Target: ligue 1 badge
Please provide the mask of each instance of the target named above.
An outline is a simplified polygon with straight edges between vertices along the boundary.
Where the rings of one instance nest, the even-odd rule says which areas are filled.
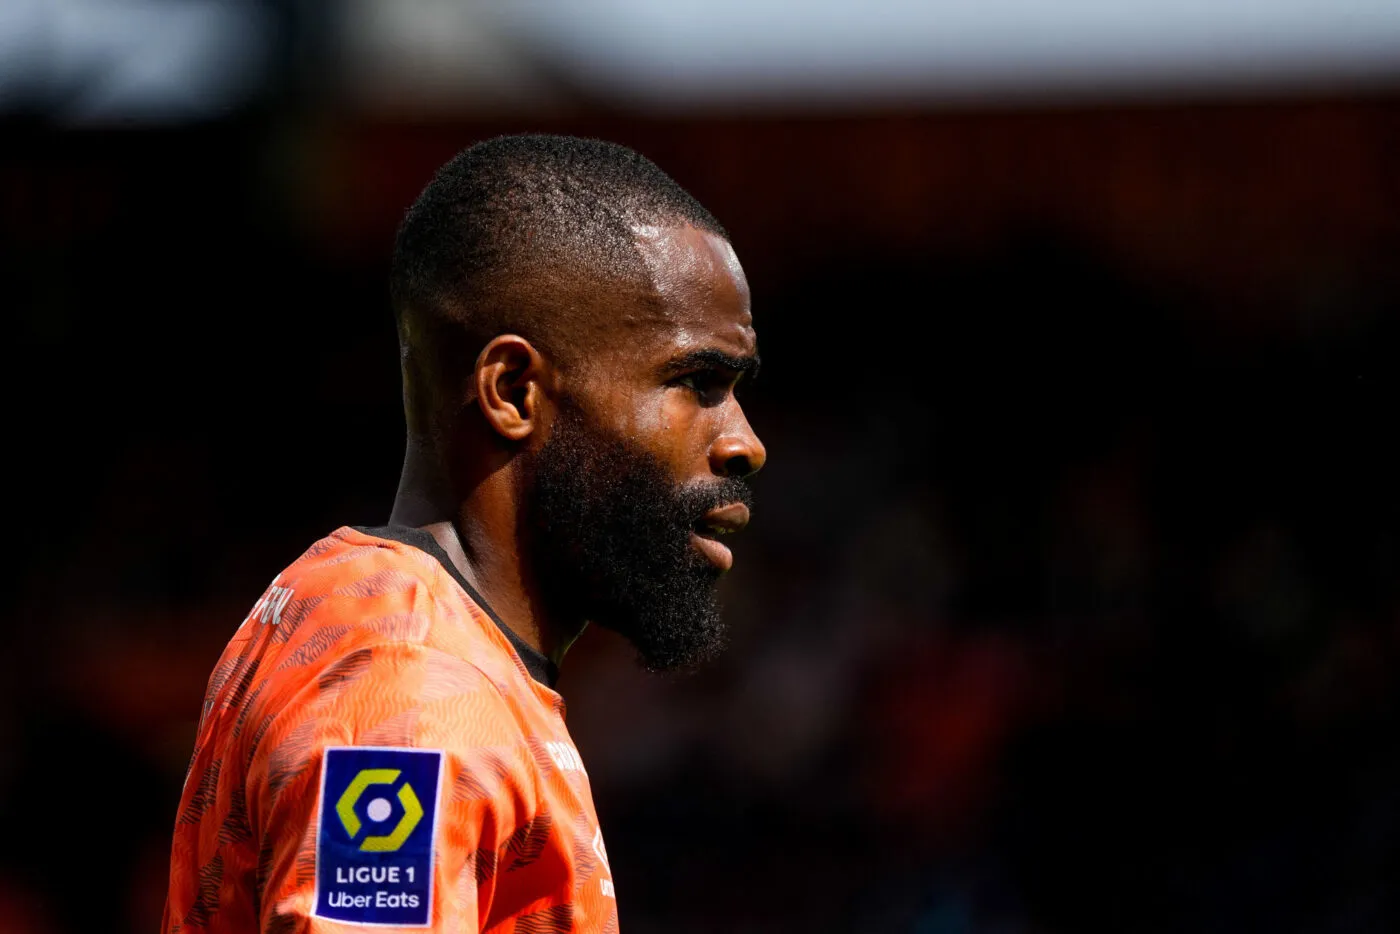
[[[425,926],[431,923],[433,887],[433,841],[443,755],[441,751],[371,747],[334,747],[326,749],[322,780],[317,853],[315,917],[366,925]]]

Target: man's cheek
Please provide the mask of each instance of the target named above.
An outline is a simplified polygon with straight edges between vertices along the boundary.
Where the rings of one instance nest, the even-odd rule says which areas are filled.
[[[665,387],[652,394],[630,393],[618,399],[618,403],[612,409],[616,416],[611,422],[618,436],[632,442],[639,442],[649,447],[654,443],[653,438],[669,435],[681,414],[681,408],[674,397],[678,395],[672,387]]]

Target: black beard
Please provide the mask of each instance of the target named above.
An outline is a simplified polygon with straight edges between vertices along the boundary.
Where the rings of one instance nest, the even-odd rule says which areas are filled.
[[[662,463],[633,444],[591,425],[575,405],[565,404],[553,426],[548,442],[524,464],[523,479],[530,565],[550,615],[559,620],[589,620],[622,635],[636,648],[642,665],[655,672],[691,668],[718,655],[727,642],[727,632],[721,618],[717,584],[720,573],[692,544],[690,534],[697,521],[714,508],[735,502],[752,503],[749,485],[738,477],[676,486]]]

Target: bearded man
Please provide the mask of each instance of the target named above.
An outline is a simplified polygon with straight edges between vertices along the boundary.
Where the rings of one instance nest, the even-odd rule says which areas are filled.
[[[651,670],[685,668],[712,657],[724,642],[715,585],[734,559],[722,539],[746,525],[752,498],[746,481],[766,456],[735,396],[735,387],[759,369],[747,282],[724,230],[708,212],[648,159],[613,143],[556,136],[514,136],[475,144],[442,167],[409,211],[397,236],[392,275],[408,434],[403,474],[388,526],[338,528],[277,576],[240,626],[212,674],[176,824],[164,932],[338,932],[365,925],[449,931],[617,931],[616,895],[583,764],[568,734],[554,680],[568,648],[589,621],[623,634]]]

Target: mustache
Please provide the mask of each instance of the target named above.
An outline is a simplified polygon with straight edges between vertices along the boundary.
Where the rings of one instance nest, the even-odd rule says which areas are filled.
[[[752,509],[754,504],[753,488],[745,478],[729,477],[715,481],[704,481],[683,486],[677,491],[676,502],[683,524],[688,525],[699,520],[708,513],[723,506],[740,503]]]

